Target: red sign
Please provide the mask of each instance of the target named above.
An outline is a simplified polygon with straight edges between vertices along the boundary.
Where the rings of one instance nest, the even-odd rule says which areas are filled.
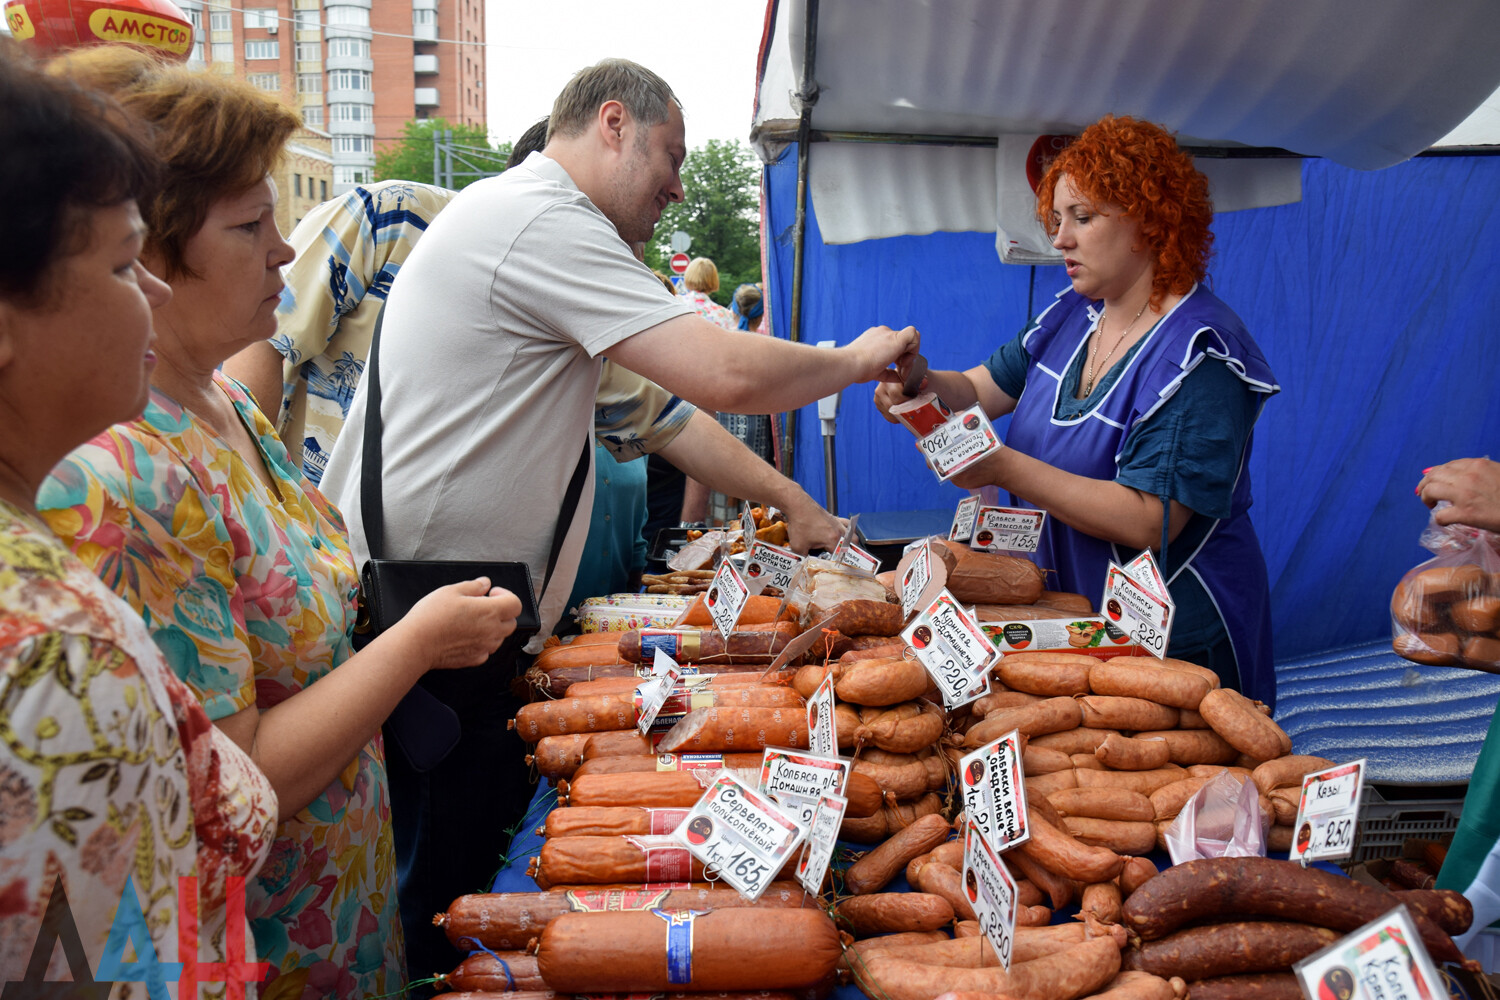
[[[44,52],[50,52],[89,44],[112,43],[134,44],[179,60],[186,60],[191,49],[193,34],[189,20],[171,0],[7,0],[4,10],[7,25],[15,38]]]
[[[690,260],[689,256],[685,253],[680,252],[675,254],[671,257],[669,262],[670,268],[673,274],[680,275],[684,274],[688,268]]]

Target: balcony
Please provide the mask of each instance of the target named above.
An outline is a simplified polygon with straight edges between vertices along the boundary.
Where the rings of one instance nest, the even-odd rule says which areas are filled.
[[[438,88],[414,88],[414,105],[419,108],[433,108],[439,106],[440,100]]]
[[[414,72],[417,74],[434,74],[439,72],[439,63],[437,55],[418,54],[414,56]]]
[[[438,39],[438,26],[434,24],[417,24],[413,26],[413,39],[418,42],[435,41]]]

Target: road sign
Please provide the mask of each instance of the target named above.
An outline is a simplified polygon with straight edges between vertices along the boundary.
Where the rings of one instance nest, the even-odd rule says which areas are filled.
[[[684,231],[679,230],[673,232],[670,238],[670,247],[674,253],[681,253],[689,250],[692,242],[692,237]]]
[[[674,274],[680,275],[685,273],[688,267],[690,260],[689,256],[685,253],[680,252],[673,255],[670,259],[669,264],[671,269]]]

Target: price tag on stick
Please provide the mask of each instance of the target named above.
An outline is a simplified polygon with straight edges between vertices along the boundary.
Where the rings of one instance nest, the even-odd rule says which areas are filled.
[[[1018,893],[1016,885],[1008,870],[985,839],[973,821],[966,823],[964,842],[964,863],[963,880],[964,890],[974,908],[981,929],[994,949],[1004,968],[1010,969],[1013,946]]]
[[[993,643],[986,637],[978,624],[945,588],[930,605],[919,613],[901,634],[939,688],[946,708],[952,709],[978,699],[988,688],[988,674],[999,655]]]
[[[1325,1000],[1433,1000],[1448,997],[1449,991],[1427,951],[1410,911],[1403,903],[1329,946],[1294,964],[1293,969],[1305,996]]]
[[[903,621],[909,620],[917,608],[923,594],[932,578],[930,547],[924,539],[900,581],[899,585],[903,616]]]
[[[806,705],[810,747],[815,754],[827,757],[837,755],[837,742],[836,723],[834,711],[835,701],[833,673],[830,669]]]
[[[843,794],[851,767],[850,760],[835,756],[827,757],[788,749],[767,748],[764,752],[760,776],[760,791],[781,806],[784,812],[805,827],[810,827],[818,799],[827,792]]]
[[[789,589],[792,579],[803,558],[792,550],[757,540],[749,547],[746,562],[745,579],[752,594],[760,594],[766,587],[773,587],[785,594]]]
[[[1030,835],[1022,765],[1022,740],[1018,730],[1012,732],[961,758],[959,772],[965,815],[997,852],[1003,852],[1028,840]]]
[[[720,878],[751,900],[757,900],[804,838],[805,829],[785,814],[775,803],[744,785],[729,771],[721,771],[718,778],[691,809],[672,835],[705,864],[706,873]]]
[[[1354,835],[1357,830],[1363,790],[1363,775],[1366,759],[1362,759],[1308,774],[1304,776],[1289,859],[1298,861],[1305,867],[1308,861],[1345,858],[1353,855]]]
[[[1106,619],[1114,624],[1150,653],[1160,659],[1165,657],[1176,607],[1169,598],[1154,593],[1150,586],[1127,573],[1123,568],[1112,562],[1108,566],[1106,586],[1101,605]]]
[[[975,525],[977,513],[981,505],[981,497],[976,494],[959,501],[949,535],[949,540],[968,542],[972,537]]]
[[[721,563],[704,597],[706,607],[718,631],[727,639],[734,630],[749,595],[748,586],[729,560],[725,559]]]
[[[1014,552],[1033,553],[1037,550],[1046,518],[1046,511],[1025,508],[979,507],[971,544],[972,549],[989,552]]]
[[[641,734],[648,736],[662,708],[675,689],[682,675],[680,666],[659,647],[654,653],[653,678],[635,688],[640,700],[637,727]]]
[[[814,810],[807,840],[808,847],[797,867],[797,879],[809,893],[816,895],[821,893],[823,882],[847,805],[847,799],[841,795],[826,793],[820,797]]]

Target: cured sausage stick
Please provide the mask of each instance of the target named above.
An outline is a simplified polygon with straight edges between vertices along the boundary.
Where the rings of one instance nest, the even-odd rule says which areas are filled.
[[[935,996],[961,996],[965,993],[1000,994],[1015,1000],[1068,1000],[1094,992],[1112,979],[1120,968],[1120,945],[1112,937],[1102,937],[1085,941],[1068,949],[1026,962],[1017,963],[1008,971],[1001,967],[971,968],[931,966],[897,958],[873,957],[866,970],[867,978],[892,1000],[931,1000]]]
[[[1142,942],[1138,948],[1127,949],[1124,954],[1124,968],[1143,971],[1167,978],[1174,976],[1193,980],[1246,973],[1269,972],[1291,967],[1296,962],[1336,941],[1341,934],[1326,928],[1297,923],[1274,921],[1244,921],[1187,928],[1157,940]]]

